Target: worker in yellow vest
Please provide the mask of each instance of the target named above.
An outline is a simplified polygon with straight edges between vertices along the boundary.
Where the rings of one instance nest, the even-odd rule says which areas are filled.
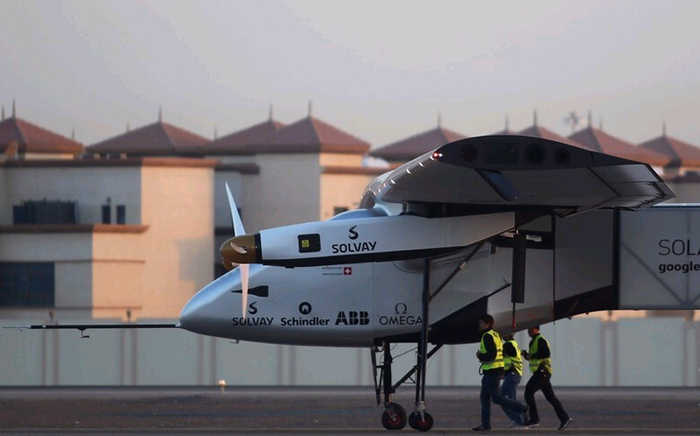
[[[534,427],[539,425],[539,418],[534,398],[534,393],[541,389],[547,401],[553,406],[560,421],[559,431],[565,430],[572,420],[554,393],[550,380],[552,375],[552,366],[551,353],[548,341],[544,338],[540,332],[539,326],[528,328],[528,333],[531,338],[528,351],[523,353],[524,357],[529,361],[529,367],[532,375],[526,386],[525,393],[525,399],[529,408],[529,420],[525,423],[529,427]]]
[[[523,372],[523,362],[520,349],[512,334],[502,336],[504,340],[503,347],[504,371],[504,377],[501,388],[501,395],[505,398],[512,400],[516,400],[517,388],[521,380]],[[504,411],[511,421],[511,428],[521,427],[525,425],[525,421],[522,413],[514,413],[511,410],[504,408]]]
[[[479,349],[476,356],[480,363],[480,371],[483,375],[482,377],[480,398],[481,402],[481,425],[472,429],[476,431],[491,431],[490,414],[491,399],[496,404],[500,404],[506,413],[510,413],[524,415],[527,410],[527,405],[502,397],[499,386],[504,374],[503,343],[501,337],[493,328],[494,320],[491,315],[486,314],[479,317],[479,329],[482,334]]]

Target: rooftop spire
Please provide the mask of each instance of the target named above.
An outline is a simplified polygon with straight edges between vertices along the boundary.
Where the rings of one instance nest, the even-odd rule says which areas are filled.
[[[126,132],[129,132],[130,130],[130,125],[129,121],[127,121],[126,126]]]
[[[599,130],[603,131],[603,119],[602,116],[599,120]]]
[[[662,136],[664,136],[665,137],[667,133],[667,128],[665,120],[662,123]]]
[[[536,108],[534,111],[533,109],[533,126],[537,126],[538,124],[538,116]]]
[[[162,122],[162,106],[163,105],[159,106],[158,118],[158,122]]]
[[[273,104],[270,104],[269,107],[269,118],[268,116],[269,121],[272,121],[273,119]]]
[[[74,140],[75,140],[75,128],[72,128],[71,135],[71,139]]]
[[[312,115],[312,100],[309,100],[308,103],[308,117],[311,117]]]
[[[505,124],[504,131],[506,131],[506,132],[510,130],[509,121],[509,116],[507,113],[505,116]]]
[[[216,124],[214,124],[213,135],[213,139],[216,140],[217,140],[218,136],[218,133]]]
[[[5,118],[5,110],[4,105],[2,105],[1,114],[1,120],[4,120]]]
[[[16,118],[16,106],[15,101],[13,98],[12,105],[12,117],[13,119]]]
[[[441,127],[442,118],[441,116],[441,112],[439,111],[438,110],[437,117],[437,127]]]
[[[587,113],[587,115],[588,127],[591,128],[593,127],[593,124],[592,111],[589,109]]]

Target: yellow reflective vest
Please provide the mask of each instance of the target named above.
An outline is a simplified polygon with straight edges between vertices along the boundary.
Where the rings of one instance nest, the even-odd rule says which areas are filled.
[[[510,340],[505,342],[512,345],[516,352],[516,356],[509,356],[504,354],[504,367],[505,371],[515,371],[518,375],[522,376],[523,372],[523,363],[521,353],[518,344],[515,340]]]
[[[500,336],[497,332],[491,329],[482,334],[479,351],[480,353],[485,354],[487,351],[484,342],[484,338],[486,335],[490,335],[496,348],[496,355],[494,360],[490,361],[486,361],[482,362],[481,367],[484,371],[493,369],[502,368],[504,367],[503,352],[503,342]]]
[[[548,342],[541,334],[538,334],[531,340],[528,352],[529,360],[529,367],[531,372],[535,373],[541,365],[549,374],[553,374],[551,357],[540,359],[529,357],[535,355],[538,351],[538,346],[540,339],[545,341],[547,345],[550,350],[550,357],[551,355],[551,348]]]

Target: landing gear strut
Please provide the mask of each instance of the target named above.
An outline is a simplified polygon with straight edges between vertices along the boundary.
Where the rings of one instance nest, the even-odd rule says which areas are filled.
[[[415,409],[409,416],[409,425],[413,428],[420,431],[427,431],[432,428],[434,421],[431,415],[427,412],[425,404],[425,391],[426,367],[428,358],[427,349],[429,320],[428,315],[429,315],[430,285],[430,259],[425,257],[424,262],[423,282],[422,303],[422,319],[420,336],[417,346],[416,380]]]
[[[413,428],[419,431],[428,431],[433,427],[434,419],[427,411],[425,405],[425,385],[427,360],[431,357],[443,346],[439,343],[428,352],[427,349],[429,320],[428,315],[428,309],[430,297],[429,285],[430,281],[430,260],[425,258],[422,303],[422,320],[420,336],[417,345],[417,361],[415,366],[402,377],[396,384],[392,384],[392,376],[391,367],[393,360],[391,355],[389,342],[382,342],[383,354],[383,363],[377,366],[376,357],[377,348],[373,349],[371,355],[374,372],[374,380],[377,404],[381,404],[382,392],[384,395],[384,411],[382,415],[382,425],[389,430],[399,430],[405,427],[407,422]],[[415,397],[415,408],[407,419],[405,410],[397,403],[392,402],[392,396],[397,388],[409,379],[413,380],[416,386]],[[379,377],[376,376],[378,368],[380,370]]]
[[[407,420],[406,410],[400,404],[392,402],[392,396],[395,391],[396,386],[392,385],[392,377],[391,366],[393,362],[390,349],[390,345],[387,341],[382,344],[383,352],[383,363],[377,367],[375,354],[376,350],[372,350],[371,356],[375,375],[374,379],[377,405],[381,404],[381,396],[383,390],[384,398],[384,411],[381,418],[383,427],[388,430],[401,430],[406,426]],[[379,381],[377,381],[376,369],[380,369]]]

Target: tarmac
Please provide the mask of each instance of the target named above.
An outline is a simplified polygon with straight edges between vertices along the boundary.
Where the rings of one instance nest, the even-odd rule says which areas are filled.
[[[399,433],[383,430],[380,421],[382,408],[377,406],[372,387],[286,387],[55,387],[0,388],[0,434],[27,435],[47,434],[76,435],[118,434],[139,435],[182,435],[261,434],[279,435],[302,434],[326,434],[343,435]],[[580,435],[689,434],[700,435],[700,388],[555,388],[556,393],[574,420],[567,432]],[[470,429],[480,423],[479,389],[475,387],[438,387],[427,389],[427,409],[435,418],[435,427],[429,434],[448,435],[471,433]],[[557,434],[558,419],[550,406],[540,393],[536,396],[542,426],[524,432],[538,435]],[[498,406],[492,408],[493,434],[523,433],[508,429],[508,420]],[[397,392],[395,400],[411,412],[414,392],[408,385]],[[407,426],[401,433],[416,432]]]

